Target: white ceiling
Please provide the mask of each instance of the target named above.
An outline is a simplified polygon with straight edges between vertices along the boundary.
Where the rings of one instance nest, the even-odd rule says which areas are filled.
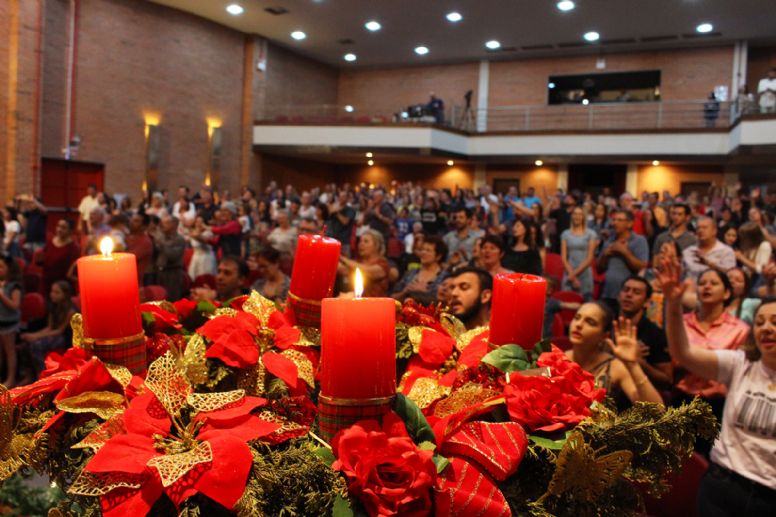
[[[576,0],[576,9],[565,13],[556,9],[556,0],[149,0],[157,3],[189,12],[246,33],[257,34],[309,57],[341,68],[388,66],[479,60],[484,58],[509,59],[535,56],[718,44],[743,39],[755,44],[776,42],[776,0]],[[698,37],[694,27],[703,22],[713,23],[715,29],[711,35]],[[598,31],[602,38],[598,44],[585,43],[581,36],[587,31]],[[231,3],[239,3],[246,10],[241,16],[231,16],[224,8]],[[500,41],[504,49],[494,52],[485,50],[484,43],[492,38]],[[364,23],[373,18],[384,27],[374,34],[364,29]],[[463,16],[462,22],[450,23],[444,15],[451,11],[459,11]],[[295,41],[289,36],[293,30],[302,30],[308,35],[304,41]],[[264,10],[269,7],[282,7],[289,11],[277,17]],[[419,45],[426,45],[431,51],[425,56],[418,56],[412,50]],[[357,63],[346,63],[342,57],[348,51],[358,55]],[[352,44],[339,43],[346,39],[353,40]]]

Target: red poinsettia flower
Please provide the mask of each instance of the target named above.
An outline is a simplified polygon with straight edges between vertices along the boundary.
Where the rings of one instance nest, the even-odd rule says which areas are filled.
[[[375,420],[362,421],[338,433],[331,443],[336,460],[331,467],[343,472],[347,479],[349,493],[361,501],[371,516],[424,516],[430,512],[432,503],[430,490],[434,486],[437,474],[432,451],[420,450],[410,438],[401,419],[392,412],[385,416],[382,428]]]
[[[46,369],[40,374],[39,378],[44,378],[59,372],[66,371],[74,371],[80,366],[84,364],[92,356],[91,352],[79,347],[71,347],[61,354],[57,352],[52,352],[47,355],[45,359],[45,365]]]
[[[177,301],[173,302],[173,306],[174,306],[181,320],[184,320],[190,316],[192,312],[197,308],[198,302],[194,300],[186,299],[185,298]]]
[[[118,479],[124,478],[141,486],[137,488],[117,488],[100,497],[105,517],[129,515],[146,515],[163,491],[178,508],[184,500],[197,493],[201,493],[231,510],[243,494],[252,463],[252,454],[246,442],[266,436],[279,428],[278,424],[265,421],[250,412],[266,404],[266,400],[255,397],[246,397],[214,411],[201,412],[182,430],[179,423],[174,426],[169,415],[153,393],[148,392],[134,399],[124,414],[126,434],[115,434],[84,467],[86,471],[96,474],[109,474]]]
[[[211,341],[206,353],[207,358],[216,358],[222,361],[227,365],[238,368],[244,368],[256,364],[259,357],[259,349],[255,340],[259,333],[260,323],[256,317],[246,312],[238,312],[235,316],[225,315],[218,316],[210,320],[196,331]]]

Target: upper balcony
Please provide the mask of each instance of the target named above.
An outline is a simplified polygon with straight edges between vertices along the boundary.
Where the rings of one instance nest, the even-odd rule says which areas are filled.
[[[438,124],[428,115],[414,117],[404,110],[395,113],[363,112],[344,106],[325,105],[311,106],[278,106],[267,112],[254,126],[254,146],[262,152],[288,148],[311,155],[346,153],[364,149],[390,151],[407,155],[447,155],[470,158],[537,156],[564,158],[587,156],[655,157],[723,157],[743,152],[748,148],[776,145],[776,115],[742,114],[736,103],[698,101],[677,101],[527,106],[504,106],[467,110],[461,106],[454,106],[447,110],[444,123]]]

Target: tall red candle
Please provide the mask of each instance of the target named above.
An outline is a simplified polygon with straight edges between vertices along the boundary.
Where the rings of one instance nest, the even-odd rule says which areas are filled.
[[[546,280],[539,276],[517,273],[496,275],[494,279],[491,310],[490,331],[490,342],[494,345],[516,344],[529,351],[542,337],[546,289]]]
[[[113,253],[103,250],[103,254],[83,257],[77,260],[81,308],[83,319],[84,334],[86,338],[108,340],[138,335],[142,332],[137,273],[136,256],[128,253]],[[108,242],[108,246],[112,247],[112,242]],[[104,245],[101,241],[101,250]]]
[[[388,298],[357,298],[353,299],[325,298],[322,303],[321,346],[321,394],[332,398],[363,399],[394,396],[396,390],[395,325],[395,300]]]
[[[295,296],[304,300],[313,300],[318,301],[332,294],[340,253],[341,243],[335,239],[316,234],[303,234],[298,237],[289,291]]]

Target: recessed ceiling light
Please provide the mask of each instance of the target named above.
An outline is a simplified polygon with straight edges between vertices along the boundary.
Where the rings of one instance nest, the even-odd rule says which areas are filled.
[[[653,160],[652,163],[653,166],[658,166],[660,165],[660,161],[658,160]]]
[[[582,102],[583,105],[588,105],[590,101],[587,99],[583,99]]]
[[[446,15],[447,20],[454,23],[461,21],[463,18],[461,14],[457,12],[451,12]]]
[[[419,46],[414,49],[414,52],[419,55],[425,55],[429,53],[429,49],[427,47],[423,46]]]
[[[536,166],[539,167],[543,165],[543,161],[541,160],[536,160],[535,163]]]
[[[226,10],[229,14],[234,15],[239,15],[243,13],[244,12],[244,8],[238,4],[231,4],[226,7]]]
[[[590,42],[594,42],[598,40],[599,40],[600,36],[598,32],[592,31],[585,33],[583,37],[586,41]]]
[[[575,7],[575,2],[574,2],[570,0],[562,0],[556,3],[556,5],[558,9],[565,12],[573,10]]]
[[[709,33],[713,31],[713,25],[710,23],[701,23],[696,27],[696,31],[699,33]]]
[[[298,31],[295,31],[290,34],[293,39],[298,40],[298,41],[303,40],[308,36],[302,31],[296,30]]]
[[[500,48],[501,46],[500,42],[496,40],[491,40],[487,42],[486,41],[485,46],[489,49],[494,50]]]
[[[349,113],[353,112],[354,111],[354,107],[351,105],[346,105],[345,107],[344,105],[344,110]]]
[[[369,166],[373,166],[374,165],[374,161],[370,159],[370,161],[369,159],[367,163]]]
[[[364,26],[368,30],[373,32],[378,31],[382,28],[381,24],[375,20],[371,20],[371,21],[366,22]]]
[[[447,165],[452,167],[453,165],[454,167],[454,161],[452,160],[448,160],[447,163]]]
[[[373,157],[373,153],[371,152],[367,152],[365,156],[368,158],[372,158]]]
[[[553,82],[549,82],[548,84],[548,88],[550,89],[554,89],[556,86],[557,85]]]
[[[356,61],[357,60],[357,56],[353,53],[348,53],[343,56],[345,61],[352,62]]]

